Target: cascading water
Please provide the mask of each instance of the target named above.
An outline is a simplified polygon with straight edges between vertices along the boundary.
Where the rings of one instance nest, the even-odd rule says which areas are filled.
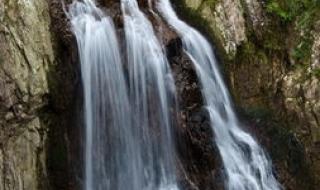
[[[251,136],[240,128],[240,124],[233,110],[227,89],[219,72],[211,46],[201,34],[178,18],[171,5],[169,0],[159,0],[158,8],[164,18],[176,31],[180,36],[183,42],[184,50],[193,62],[202,86],[202,91],[206,106],[210,115],[211,125],[215,133],[215,140],[222,158],[227,179],[225,187],[229,190],[277,190],[282,189],[272,173],[272,166],[261,147],[257,143]]]
[[[124,15],[129,83],[125,79],[115,30],[112,20],[107,16],[96,6],[94,1],[88,0],[75,1],[70,5],[68,15],[71,21],[73,31],[76,37],[81,64],[81,70],[84,93],[85,143],[85,161],[84,190],[178,190],[175,179],[174,154],[171,131],[172,120],[169,106],[174,107],[174,85],[167,61],[162,49],[154,34],[152,26],[139,9],[136,1],[122,1],[122,8]]]
[[[134,136],[131,123],[129,97],[119,52],[118,44],[114,26],[111,19],[104,15],[91,0],[84,0],[83,3],[76,1],[69,7],[69,16],[71,20],[72,28],[77,40],[81,65],[81,72],[84,91],[85,133],[85,181],[84,190],[121,189],[130,189],[134,172],[133,164],[131,160],[134,156],[134,150],[137,140]]]
[[[144,171],[137,171],[140,181],[133,189],[138,190],[144,189],[149,190],[155,190],[159,189],[168,190],[173,190],[178,189],[175,180],[174,153],[174,146],[172,142],[171,128],[172,122],[170,108],[174,108],[175,91],[173,79],[168,64],[166,57],[156,36],[151,24],[144,14],[140,10],[136,0],[121,0],[121,6],[124,17],[124,25],[125,29],[127,61],[129,73],[130,89],[130,101],[132,105],[133,119],[133,124],[141,141],[136,151],[140,153],[142,159],[136,162],[143,166],[138,168]]]

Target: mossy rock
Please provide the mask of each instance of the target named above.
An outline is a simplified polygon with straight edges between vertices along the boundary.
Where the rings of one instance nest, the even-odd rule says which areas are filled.
[[[220,59],[225,63],[229,63],[233,61],[234,57],[229,55],[228,54],[225,50],[223,46],[223,43],[221,38],[220,33],[217,29],[213,29],[211,23],[207,20],[202,17],[201,12],[204,6],[210,6],[210,10],[214,10],[215,5],[220,1],[218,0],[203,0],[200,6],[196,9],[187,6],[185,0],[174,0],[173,3],[176,9],[179,16],[180,17],[198,30],[203,34],[204,34],[207,39],[214,44],[214,49],[217,56]]]

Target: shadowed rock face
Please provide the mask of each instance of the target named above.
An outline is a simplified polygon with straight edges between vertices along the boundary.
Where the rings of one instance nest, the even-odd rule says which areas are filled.
[[[199,87],[199,83],[192,63],[182,50],[182,41],[178,38],[174,38],[166,45],[167,55],[171,66],[175,81],[178,101],[179,102],[178,113],[178,118],[176,132],[176,143],[179,157],[177,161],[178,166],[179,182],[181,183],[182,189],[217,189],[222,188],[222,180],[220,174],[220,159],[217,148],[212,142],[213,138],[213,132],[210,126],[210,119],[207,112],[203,107],[203,101],[201,92]]]

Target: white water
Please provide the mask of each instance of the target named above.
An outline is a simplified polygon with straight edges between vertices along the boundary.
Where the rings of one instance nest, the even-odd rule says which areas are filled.
[[[193,62],[202,86],[202,93],[205,101],[206,107],[210,115],[211,125],[215,133],[215,141],[217,145],[223,161],[226,177],[225,187],[229,190],[277,190],[282,189],[272,173],[272,164],[267,158],[263,150],[252,137],[241,129],[240,124],[233,110],[227,89],[223,81],[216,63],[212,48],[205,38],[201,34],[178,18],[171,5],[169,0],[159,0],[158,8],[164,18],[176,31],[180,36],[183,42],[184,50]]]
[[[170,108],[174,108],[175,89],[173,80],[166,57],[153,29],[152,25],[146,17],[140,10],[136,0],[121,0],[121,6],[124,17],[124,23],[126,42],[127,64],[128,64],[130,87],[130,100],[133,110],[133,125],[138,129],[137,133],[141,135],[141,142],[136,151],[140,151],[142,159],[140,164],[144,167],[139,167],[145,171],[138,172],[139,176],[139,182],[135,187],[130,189],[139,190],[143,189],[150,190],[173,190],[178,189],[176,183],[175,177],[174,154],[174,145],[172,141],[171,129],[172,121],[171,116],[175,114],[170,112]]]
[[[85,142],[84,151],[84,190],[178,190],[175,179],[174,154],[174,146],[172,142],[171,128],[172,120],[169,106],[174,107],[175,92],[173,80],[165,56],[149,22],[140,11],[135,1],[122,1],[122,7],[125,17],[126,48],[129,77],[128,82],[125,80],[123,66],[114,25],[111,19],[98,8],[93,0],[85,0],[81,2],[75,1],[69,6],[68,15],[71,21],[72,29],[76,37],[81,65],[81,69],[84,97]]]
[[[91,0],[84,0],[83,3],[76,1],[69,7],[69,16],[71,20],[72,28],[77,40],[81,65],[81,70],[84,93],[85,143],[85,163],[84,190],[124,189],[130,189],[132,176],[134,176],[133,167],[130,161],[134,154],[133,153],[136,141],[132,133],[132,126],[130,120],[130,107],[128,94],[120,57],[118,44],[114,26],[112,20],[103,14]]]

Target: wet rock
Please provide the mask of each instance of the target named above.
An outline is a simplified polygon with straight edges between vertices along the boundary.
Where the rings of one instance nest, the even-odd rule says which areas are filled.
[[[176,38],[170,41],[169,42],[166,47],[166,52],[169,59],[173,59],[172,58],[177,56],[181,56],[182,50],[182,40],[180,38]]]
[[[217,188],[219,185],[219,179],[216,174],[220,172],[218,169],[220,158],[217,150],[213,143],[213,132],[209,122],[209,117],[207,112],[203,105],[202,95],[199,86],[198,80],[192,63],[186,54],[182,53],[181,39],[175,39],[167,45],[167,51],[174,52],[168,55],[175,81],[179,106],[179,111],[177,131],[177,145],[179,161],[179,174],[178,178],[179,183],[183,189],[208,189]]]

